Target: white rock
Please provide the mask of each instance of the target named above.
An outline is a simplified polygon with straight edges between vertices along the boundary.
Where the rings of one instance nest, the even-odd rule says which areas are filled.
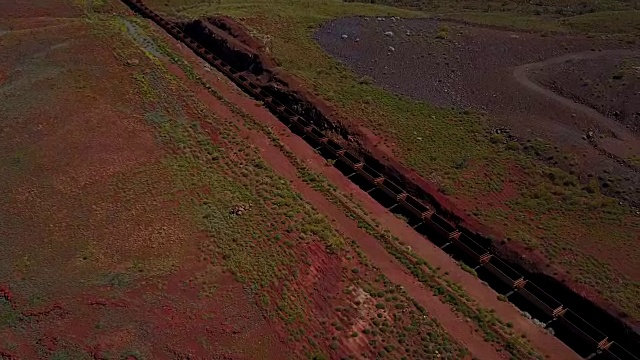
[[[389,52],[395,52],[395,48],[391,46],[389,46],[388,49]]]
[[[394,33],[390,31],[388,31],[384,33],[385,36],[392,37],[394,36]]]
[[[340,37],[343,39],[347,39],[348,37],[348,35],[344,34]]]

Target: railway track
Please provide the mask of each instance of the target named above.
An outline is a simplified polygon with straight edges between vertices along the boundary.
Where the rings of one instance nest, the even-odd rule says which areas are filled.
[[[483,269],[502,285],[510,289],[508,295],[518,294],[532,307],[544,314],[550,319],[547,324],[553,323],[555,328],[572,335],[570,341],[560,338],[577,352],[587,354],[587,358],[619,360],[640,360],[640,359],[576,313],[567,306],[531,282],[501,259],[441,216],[431,207],[426,205],[390,180],[371,166],[330,138],[296,111],[282,103],[268,90],[250,79],[250,75],[237,70],[214,54],[211,50],[189,36],[181,29],[152,10],[139,0],[121,0],[137,13],[150,19],[227,77],[248,94],[260,101],[281,121],[329,159],[336,160],[335,165],[349,169],[348,177],[358,176],[360,184],[365,183],[370,188],[367,192],[378,190],[396,207],[402,208],[416,225],[428,229],[430,240],[439,240],[441,248],[454,247],[465,256],[476,269]]]

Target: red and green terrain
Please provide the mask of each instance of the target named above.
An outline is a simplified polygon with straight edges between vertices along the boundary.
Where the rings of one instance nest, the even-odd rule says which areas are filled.
[[[579,359],[578,354],[483,283],[473,269],[452,259],[348,180],[262,106],[152,22],[137,16],[119,0],[21,1],[0,4],[0,359]],[[588,188],[579,175],[539,157],[555,148],[544,140],[513,144],[506,137],[485,133],[487,114],[446,109],[394,94],[372,74],[358,74],[327,55],[312,36],[328,20],[348,15],[422,17],[426,13],[378,5],[324,1],[313,3],[290,1],[151,1],[146,4],[175,21],[219,14],[231,15],[262,45],[260,50],[315,95],[329,102],[338,116],[349,117],[391,156],[434,185],[467,218],[548,262],[556,274],[604,305],[626,313],[628,323],[638,323],[637,250],[640,223],[633,208],[601,188],[602,178]],[[570,88],[580,81],[572,74],[553,86]],[[546,71],[533,80],[546,86],[557,73]],[[589,98],[590,92],[574,92],[576,98]],[[593,82],[606,88],[607,76]],[[625,62],[626,76],[636,69]],[[574,68],[561,68],[558,73],[572,73]],[[622,157],[636,167],[634,156]]]

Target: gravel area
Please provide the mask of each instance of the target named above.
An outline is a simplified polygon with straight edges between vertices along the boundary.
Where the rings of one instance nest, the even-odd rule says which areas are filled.
[[[584,59],[569,61],[542,69],[531,76],[533,80],[561,95],[588,106],[596,110],[602,114],[621,123],[630,130],[636,132],[640,131],[640,54],[634,55],[603,56],[596,59]]]
[[[578,170],[585,180],[589,176],[614,176],[624,180],[619,184],[624,191],[609,191],[612,196],[635,203],[640,203],[640,192],[634,191],[640,183],[640,173],[632,161],[640,156],[640,142],[634,129],[637,110],[638,102],[638,80],[624,81],[625,85],[609,86],[616,59],[640,53],[640,46],[602,37],[535,34],[480,27],[431,19],[410,19],[363,17],[349,17],[328,22],[315,33],[315,39],[323,49],[363,77],[370,77],[376,86],[442,107],[468,108],[487,114],[492,126],[509,129],[519,139],[542,138],[579,158]],[[594,99],[592,89],[582,89],[580,79],[588,79],[603,93]],[[627,73],[635,72],[635,66],[628,65]],[[566,167],[554,159],[552,165]]]

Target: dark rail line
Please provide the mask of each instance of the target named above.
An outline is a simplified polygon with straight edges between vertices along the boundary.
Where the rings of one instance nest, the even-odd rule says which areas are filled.
[[[559,301],[529,281],[498,257],[476,241],[462,232],[431,208],[412,196],[375,169],[331,139],[293,110],[276,99],[263,87],[252,81],[186,34],[172,22],[166,20],[153,11],[139,0],[121,0],[137,13],[152,20],[172,36],[186,45],[195,53],[225,75],[248,94],[260,101],[281,121],[315,148],[324,151],[326,157],[336,161],[336,167],[349,170],[347,176],[353,181],[368,188],[367,192],[375,198],[371,191],[378,190],[386,197],[385,202],[391,202],[393,207],[400,206],[409,217],[409,221],[415,223],[414,229],[419,227],[426,228],[429,240],[441,243],[443,250],[451,244],[467,258],[468,264],[484,270],[508,290],[507,296],[518,294],[527,305],[536,309],[547,318],[549,324],[553,323],[558,337],[573,349],[589,358],[627,360],[640,360],[616,342],[612,341],[595,327],[566,307]]]

